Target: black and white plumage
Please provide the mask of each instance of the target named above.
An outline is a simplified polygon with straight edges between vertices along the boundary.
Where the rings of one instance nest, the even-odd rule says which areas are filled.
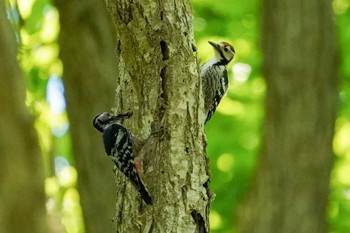
[[[148,204],[152,204],[152,199],[145,187],[138,174],[136,170],[134,162],[133,147],[133,139],[134,137],[130,131],[121,124],[114,122],[118,119],[124,117],[128,117],[128,114],[120,115],[113,115],[109,113],[105,112],[96,116],[93,121],[93,124],[96,129],[102,133],[103,142],[106,154],[111,157],[112,160],[115,164],[118,170],[120,170],[125,176],[129,178],[132,183],[139,192],[143,200]]]
[[[209,44],[213,47],[215,55],[213,58],[202,65],[201,68],[200,76],[202,80],[202,90],[204,97],[204,110],[206,115],[205,124],[211,118],[215,111],[222,98],[226,94],[228,87],[228,82],[227,65],[233,58],[235,54],[235,51],[232,45],[226,42],[221,42],[217,44],[213,42],[209,41]]]

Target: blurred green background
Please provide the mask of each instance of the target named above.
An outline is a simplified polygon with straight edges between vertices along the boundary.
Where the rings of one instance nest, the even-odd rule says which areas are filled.
[[[236,56],[229,68],[230,85],[228,93],[219,106],[217,112],[205,128],[208,142],[207,152],[211,165],[211,188],[216,194],[210,216],[212,232],[235,233],[237,206],[243,197],[253,172],[260,141],[260,128],[263,118],[263,105],[265,85],[260,73],[261,52],[259,46],[259,0],[236,1],[230,0],[192,0],[194,19],[193,24],[199,57],[202,63],[213,55],[212,47],[206,41],[227,41],[233,44],[236,50]],[[76,233],[84,232],[79,196],[76,187],[77,175],[71,153],[69,123],[67,117],[62,80],[63,66],[58,57],[59,51],[58,39],[60,28],[58,11],[49,0],[11,0],[8,6],[8,16],[12,21],[20,47],[19,52],[19,60],[26,77],[27,91],[27,105],[35,116],[35,126],[39,136],[45,164],[47,205],[47,209],[51,219],[49,223],[62,222],[62,232]],[[333,146],[335,155],[335,161],[330,183],[331,195],[329,202],[328,218],[330,225],[330,232],[339,233],[350,232],[350,60],[350,0],[333,0],[333,7],[336,19],[341,52],[341,78],[339,94],[340,104]]]

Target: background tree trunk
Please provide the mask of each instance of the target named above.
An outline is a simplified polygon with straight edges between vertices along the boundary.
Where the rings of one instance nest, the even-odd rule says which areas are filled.
[[[28,232],[47,233],[45,205],[44,176],[42,168],[41,154],[36,133],[33,126],[34,122],[25,105],[25,80],[18,65],[16,58],[17,54],[16,41],[14,34],[9,21],[7,21],[4,1],[0,1],[0,93],[1,104],[0,109],[0,118],[2,122],[0,129],[0,204],[0,231],[5,233],[9,232],[13,233]]]
[[[70,123],[70,128],[75,166],[78,172],[78,187],[85,225],[86,233],[107,232],[113,232],[114,227],[112,221],[114,214],[115,192],[115,185],[113,171],[113,164],[105,154],[100,134],[92,127],[92,120],[98,113],[110,110],[114,103],[114,88],[116,84],[115,54],[116,32],[104,2],[89,0],[82,1],[78,0],[66,1],[57,0],[56,5],[60,13],[60,54],[64,67],[63,79],[65,88],[65,95],[67,103],[67,111]]]
[[[266,103],[266,116],[263,132],[264,137],[257,171],[253,185],[240,213],[239,224],[239,232],[244,233],[258,232],[263,233],[278,232],[283,233],[317,233],[328,232],[326,221],[326,210],[328,203],[329,179],[332,163],[332,142],[337,101],[336,85],[337,81],[337,44],[332,13],[331,1],[304,0],[264,0],[262,11],[262,30],[263,72],[267,82]]]
[[[203,130],[203,112],[197,61],[193,53],[194,42],[192,28],[192,14],[190,5],[187,0],[175,1],[165,0],[161,1],[141,0],[136,2],[120,0],[107,0],[107,5],[116,26],[119,40],[117,49],[118,67],[119,74],[118,79],[116,109],[120,112],[132,111],[134,115],[125,124],[130,130],[142,139],[148,139],[145,146],[140,154],[143,158],[143,174],[142,178],[151,194],[154,202],[152,206],[148,206],[143,203],[132,185],[121,174],[117,173],[118,188],[117,193],[117,211],[115,223],[119,232],[207,232],[210,197],[207,183],[209,179],[205,154],[205,142]],[[160,128],[164,129],[161,133],[151,136],[151,131]]]

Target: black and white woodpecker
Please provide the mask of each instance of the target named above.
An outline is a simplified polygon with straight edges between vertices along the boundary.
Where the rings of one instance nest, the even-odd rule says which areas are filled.
[[[235,51],[232,45],[226,42],[215,43],[210,41],[208,43],[212,46],[215,54],[213,58],[205,63],[201,67],[200,76],[202,80],[202,90],[204,97],[205,123],[210,120],[220,102],[222,98],[226,93],[228,88],[228,80],[227,65],[233,58],[235,54]]]
[[[140,178],[139,174],[137,173],[134,161],[134,146],[133,139],[135,138],[133,134],[126,128],[121,124],[120,124],[115,121],[123,118],[127,118],[131,116],[131,113],[122,114],[118,115],[113,115],[107,112],[103,112],[95,117],[93,121],[93,125],[96,129],[102,133],[103,142],[106,154],[110,157],[115,164],[118,169],[128,178],[138,191],[144,201],[148,204],[152,204],[152,199]]]

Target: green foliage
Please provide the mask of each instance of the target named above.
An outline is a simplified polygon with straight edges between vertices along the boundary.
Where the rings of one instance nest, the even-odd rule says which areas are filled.
[[[8,12],[19,36],[19,58],[21,67],[26,78],[27,94],[26,104],[36,117],[35,126],[38,134],[43,156],[44,166],[46,177],[45,187],[47,196],[47,207],[49,228],[62,229],[61,232],[78,233],[84,232],[81,210],[79,200],[79,194],[76,189],[77,173],[73,165],[70,139],[67,116],[65,111],[57,111],[52,104],[48,102],[48,84],[51,77],[56,77],[62,75],[62,66],[58,56],[58,46],[57,39],[59,31],[58,16],[57,10],[52,6],[50,0],[32,0],[18,1],[12,0],[8,5]],[[57,100],[58,96],[52,98]],[[19,12],[19,15],[13,13]]]
[[[216,197],[213,203],[210,218],[212,232],[235,232],[237,208],[244,195],[252,175],[260,140],[260,127],[263,115],[262,104],[265,87],[264,80],[259,76],[260,52],[257,46],[258,36],[257,1],[253,0],[238,3],[230,0],[218,1],[192,1],[194,10],[194,28],[199,53],[202,63],[214,55],[211,46],[205,41],[212,40],[217,42],[226,41],[232,43],[236,51],[236,55],[232,63],[229,67],[230,87],[227,95],[220,104],[216,113],[206,127],[206,132],[208,144],[207,153],[210,160],[212,177],[211,182],[211,189],[215,192]]]
[[[349,220],[350,214],[350,140],[349,142],[350,134],[350,47],[347,45],[350,40],[350,0],[333,0],[333,8],[336,15],[341,57],[340,82],[340,101],[338,117],[336,124],[336,131],[333,145],[335,156],[336,154],[334,167],[331,176],[331,192],[329,208],[329,214],[330,228],[331,232],[343,233],[350,232],[350,224]]]
[[[207,152],[210,159],[212,177],[211,188],[216,194],[211,213],[211,232],[236,232],[236,218],[239,202],[243,199],[253,173],[261,136],[260,130],[263,117],[263,101],[265,85],[260,73],[261,55],[259,45],[259,7],[260,1],[254,0],[241,1],[225,0],[218,1],[208,0],[192,0],[194,16],[194,25],[197,48],[202,62],[210,58],[213,52],[207,41],[227,41],[233,44],[236,50],[236,56],[229,67],[230,83],[228,94],[223,100],[216,113],[206,127],[206,131],[208,143]],[[24,0],[18,2],[18,8],[15,0],[11,0],[8,8],[9,16],[13,21],[21,43],[19,56],[22,68],[26,76],[27,90],[27,104],[36,116],[36,126],[43,152],[47,177],[46,188],[48,199],[47,208],[50,216],[59,216],[68,232],[84,232],[79,201],[79,195],[75,188],[77,175],[73,165],[69,135],[69,131],[57,136],[53,135],[53,129],[63,127],[68,124],[65,112],[53,113],[46,99],[48,80],[52,75],[61,76],[62,66],[58,58],[58,50],[57,37],[59,32],[58,13],[48,0]],[[334,0],[333,5],[337,20],[338,32],[341,51],[341,73],[340,107],[334,142],[334,149],[336,159],[331,179],[331,193],[329,209],[329,217],[331,232],[344,233],[350,231],[350,164],[350,48],[347,44],[350,40],[350,0]]]
[[[223,40],[231,42],[234,46],[237,54],[233,62],[235,64],[245,63],[250,65],[252,70],[247,81],[243,82],[238,82],[235,76],[239,76],[239,72],[230,73],[231,79],[228,95],[222,102],[213,118],[207,125],[206,130],[208,145],[207,151],[211,164],[212,180],[211,187],[217,195],[212,205],[211,224],[211,232],[235,232],[236,226],[235,218],[238,210],[238,205],[244,196],[252,176],[261,136],[260,127],[263,117],[263,106],[264,84],[260,74],[260,64],[261,56],[259,46],[259,28],[258,7],[259,1],[253,0],[240,2],[227,0],[220,1],[204,0],[192,0],[195,17],[194,21],[195,33],[199,54],[203,61],[207,60],[212,54],[211,48],[205,41],[210,40],[219,41]],[[333,7],[336,15],[341,52],[342,54],[340,96],[341,101],[339,115],[336,126],[336,135],[334,141],[334,148],[336,159],[331,179],[331,191],[329,213],[331,232],[345,233],[350,231],[350,225],[348,220],[350,216],[350,126],[350,48],[347,44],[350,40],[350,0],[333,0]]]

